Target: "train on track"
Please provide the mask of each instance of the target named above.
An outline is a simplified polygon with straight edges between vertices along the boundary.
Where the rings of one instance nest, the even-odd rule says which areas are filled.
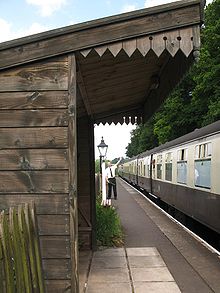
[[[119,175],[127,181],[143,190],[184,214],[192,218],[214,231],[220,234],[220,121],[196,130],[190,133],[153,149],[145,152],[125,161],[119,168]]]

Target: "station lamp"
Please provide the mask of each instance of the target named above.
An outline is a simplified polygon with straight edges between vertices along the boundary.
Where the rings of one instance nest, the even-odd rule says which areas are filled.
[[[102,168],[101,169],[102,161],[106,156],[108,147],[108,146],[104,141],[103,136],[101,139],[101,143],[97,146],[99,151],[100,157],[100,172],[101,174],[101,170]]]

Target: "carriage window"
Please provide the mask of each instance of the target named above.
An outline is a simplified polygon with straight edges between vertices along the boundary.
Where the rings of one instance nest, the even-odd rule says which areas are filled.
[[[152,164],[151,169],[152,175],[151,173],[152,178],[156,178],[155,177],[156,172],[155,174],[156,166],[156,160],[153,158],[151,162],[151,166]]]
[[[172,153],[170,152],[171,153],[167,153],[165,157],[165,180],[170,181],[172,181]]]
[[[205,150],[204,151],[205,157],[211,157],[212,153],[212,147],[211,143],[207,143],[206,145],[205,143]]]
[[[178,151],[178,161],[187,161],[187,153],[188,155],[187,149],[182,149]]]
[[[138,167],[139,168],[138,172],[141,177],[142,175],[142,163],[141,161]]]
[[[211,187],[211,161],[212,151],[212,147],[211,143],[204,143],[206,144],[197,145],[195,149],[195,161],[194,178],[195,186],[210,189]]]
[[[157,158],[157,177],[158,179],[162,179],[162,155],[158,155]]]
[[[195,149],[195,157],[196,159],[200,159],[204,158],[211,157],[212,153],[212,147],[211,143],[204,143],[206,144],[197,145]]]
[[[179,183],[186,184],[187,182],[187,149],[182,149],[178,151],[177,171],[177,182]]]
[[[147,172],[148,170],[147,174],[150,179],[150,177],[151,163],[151,161],[150,156],[149,158],[148,156],[147,163]]]

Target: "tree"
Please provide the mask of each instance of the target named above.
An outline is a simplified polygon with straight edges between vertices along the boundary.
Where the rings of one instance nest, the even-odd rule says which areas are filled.
[[[134,156],[146,150],[154,147],[158,145],[158,142],[156,137],[153,131],[153,119],[150,120],[144,124],[138,125],[136,129],[131,131],[131,141],[126,148],[127,149],[126,154],[129,158],[130,157]]]
[[[220,119],[220,51],[220,0],[216,0],[209,4],[205,12],[205,28],[202,33],[202,45],[200,59],[199,63],[195,67],[195,73],[193,77],[196,85],[193,92],[193,106],[199,110],[201,116],[201,120],[199,121],[199,125],[202,126],[206,125]]]
[[[120,157],[116,158],[115,158],[112,160],[111,161],[112,164],[115,164],[119,161]]]
[[[195,86],[192,76],[193,76],[193,68],[180,84],[173,91],[160,109],[155,115],[154,120],[154,133],[158,139],[159,144],[162,144],[179,136],[181,136],[193,130],[198,127],[197,122],[200,119],[199,114],[196,108],[192,107],[192,91]]]

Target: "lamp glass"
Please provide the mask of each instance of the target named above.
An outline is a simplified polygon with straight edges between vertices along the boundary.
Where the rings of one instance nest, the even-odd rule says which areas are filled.
[[[98,146],[98,149],[101,157],[105,157],[107,152],[108,147],[109,146],[105,144],[103,137],[102,136],[101,142]]]

